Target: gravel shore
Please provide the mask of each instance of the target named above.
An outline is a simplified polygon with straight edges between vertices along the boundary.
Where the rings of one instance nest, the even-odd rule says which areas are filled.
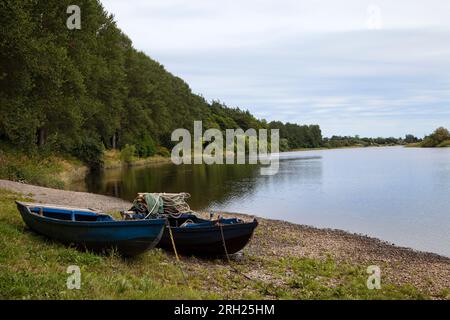
[[[275,258],[290,256],[324,259],[330,256],[340,262],[366,266],[375,265],[380,266],[383,278],[398,284],[410,284],[426,292],[432,296],[450,299],[450,258],[431,253],[420,252],[407,248],[398,247],[377,239],[338,230],[322,229],[275,220],[258,218],[260,224],[254,236],[246,250],[249,254],[262,255]],[[131,203],[120,199],[96,194],[59,190],[35,186],[4,180],[0,180],[0,188],[8,189],[31,197],[38,202],[99,209],[105,211],[115,211],[128,209]],[[260,273],[256,267],[251,276],[267,280],[267,275]]]
[[[0,188],[7,189],[27,196],[30,195],[35,201],[44,203],[65,205],[74,207],[93,208],[105,211],[116,211],[128,209],[132,206],[130,203],[121,199],[107,196],[89,193],[61,190],[31,185],[5,180],[0,180]]]

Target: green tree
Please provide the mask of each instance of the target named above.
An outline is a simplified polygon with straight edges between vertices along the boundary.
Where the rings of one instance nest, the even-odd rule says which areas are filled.
[[[449,130],[443,127],[439,127],[430,135],[424,138],[424,140],[422,144],[423,147],[436,147],[448,141],[450,141],[450,134]]]

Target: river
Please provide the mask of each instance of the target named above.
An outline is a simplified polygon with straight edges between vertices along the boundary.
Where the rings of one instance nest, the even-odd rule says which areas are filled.
[[[450,256],[450,148],[430,149],[393,147],[362,148],[290,152],[281,154],[279,172],[272,176],[261,176],[258,165],[185,165],[177,166],[170,163],[106,171],[88,176],[85,182],[71,187],[77,190],[105,194],[132,200],[138,192],[188,192],[192,195],[190,206],[197,210],[218,210],[245,213],[319,227],[339,229],[373,236],[398,245]]]

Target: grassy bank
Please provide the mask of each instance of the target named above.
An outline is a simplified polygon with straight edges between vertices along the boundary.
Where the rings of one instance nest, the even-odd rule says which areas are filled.
[[[366,286],[367,276],[366,265],[337,259],[329,254],[320,258],[292,253],[274,252],[293,245],[298,245],[296,237],[277,232],[278,225],[274,222],[262,222],[249,246],[239,255],[233,257],[233,266],[252,280],[250,280],[235,272],[221,259],[207,260],[184,256],[178,268],[173,255],[159,249],[153,250],[135,259],[125,260],[113,252],[106,255],[98,255],[87,252],[82,252],[49,240],[28,230],[22,221],[14,203],[16,199],[29,200],[33,195],[24,196],[0,188],[0,298],[5,299],[150,299],[226,299],[230,298],[263,299],[428,299],[428,293],[408,285],[399,284],[392,281],[383,279],[382,290],[369,290]],[[81,270],[81,290],[67,290],[66,283],[68,275],[66,271],[69,265],[78,265]]]
[[[427,136],[421,141],[415,143],[411,143],[407,145],[407,147],[411,147],[432,148],[441,148],[450,147],[450,131],[447,129],[443,127],[439,127],[431,134]]]
[[[0,179],[4,179],[26,183],[55,188],[62,189],[73,180],[83,179],[88,169],[80,161],[66,157],[66,158],[48,155],[32,154],[27,154],[21,151],[5,146],[0,146]]]
[[[347,146],[331,147],[327,147],[307,148],[300,148],[289,150],[283,152],[290,152],[305,151],[326,150],[346,149],[367,148],[373,148],[380,147],[378,148],[386,147],[403,146],[405,145],[400,144],[396,144],[376,145],[368,145],[358,144],[356,145]]]
[[[429,146],[423,143],[424,142],[411,143],[407,145],[406,146],[406,147],[413,148],[445,148],[450,147],[450,140],[446,140],[442,142],[441,142],[438,144],[431,146]]]
[[[104,154],[104,169],[111,169],[120,168],[124,166],[143,166],[158,163],[170,162],[170,157],[168,156],[156,155],[144,158],[137,157],[133,155],[128,157],[124,157],[119,150],[107,150]]]
[[[367,146],[361,145],[355,145],[353,146],[334,147],[326,147],[308,148],[298,148],[289,150],[283,152],[289,152],[306,151],[325,150],[344,149],[363,148]]]
[[[40,153],[32,153],[28,154],[10,146],[0,145],[0,179],[3,179],[59,189],[63,189],[75,181],[84,179],[89,170],[87,166],[80,161],[72,157],[59,155],[59,156]],[[120,168],[124,166],[143,166],[158,163],[170,162],[170,158],[157,155],[145,158],[133,157],[125,161],[121,155],[120,151],[114,150],[109,150],[104,152],[104,169]]]

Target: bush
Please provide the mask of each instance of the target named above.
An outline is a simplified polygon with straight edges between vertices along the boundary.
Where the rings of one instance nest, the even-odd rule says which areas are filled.
[[[64,182],[60,179],[59,175],[63,170],[62,166],[56,158],[43,158],[39,156],[29,156],[16,151],[14,154],[5,153],[0,150],[0,179],[4,179],[54,188],[63,189],[64,187]]]
[[[282,138],[280,139],[279,148],[280,152],[289,151],[290,149],[288,139],[284,138]]]
[[[422,143],[422,147],[442,147],[446,146],[446,141],[450,140],[450,132],[445,128],[441,127],[437,129],[436,129],[432,134],[426,137]]]
[[[154,155],[157,150],[156,145],[154,141],[149,135],[145,134],[139,139],[138,143],[135,144],[135,149],[138,156],[144,158],[144,157],[148,157],[152,155]]]
[[[126,144],[124,148],[121,150],[120,157],[121,161],[125,163],[130,163],[133,159],[136,152],[136,147],[133,145]]]
[[[450,147],[450,140],[447,140],[442,142],[438,145],[436,146],[438,147]]]
[[[104,147],[102,143],[98,140],[92,137],[84,137],[76,147],[72,151],[72,155],[81,160],[92,169],[98,169],[104,166]]]
[[[170,151],[166,148],[162,146],[158,146],[160,147],[157,147],[156,154],[164,157],[170,157],[171,155]]]

